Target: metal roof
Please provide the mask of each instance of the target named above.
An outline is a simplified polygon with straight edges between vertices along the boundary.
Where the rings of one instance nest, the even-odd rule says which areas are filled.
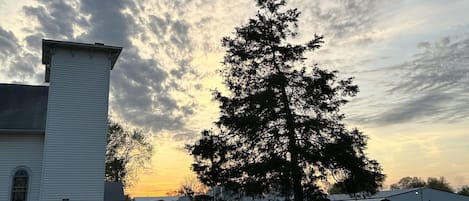
[[[0,84],[0,133],[22,132],[23,133],[44,133],[45,128],[47,107],[48,95],[48,86],[35,86],[29,85],[7,84]]]
[[[353,197],[347,194],[337,194],[329,195],[329,199],[332,201],[338,201],[355,200],[360,201],[358,200],[369,201],[381,200],[383,199],[398,195],[414,191],[417,191],[422,188],[412,188],[410,189],[401,189],[385,191],[380,191],[373,195],[364,197]]]

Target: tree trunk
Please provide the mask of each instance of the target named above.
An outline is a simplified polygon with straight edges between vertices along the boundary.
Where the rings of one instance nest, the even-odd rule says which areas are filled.
[[[293,183],[294,201],[303,201],[303,191],[301,182],[302,178],[302,173],[301,169],[299,165],[298,153],[297,140],[295,135],[294,120],[291,109],[289,105],[289,100],[284,87],[282,90],[282,101],[285,105],[286,118],[286,122],[288,131],[288,137],[289,141],[288,145],[288,149],[291,158],[290,165]]]
[[[295,135],[294,118],[289,104],[290,102],[286,91],[286,87],[282,85],[281,94],[282,92],[281,100],[285,105],[285,109],[286,121],[288,133],[287,133],[289,141],[288,144],[288,151],[290,154],[291,159],[290,164],[291,173],[293,182],[294,201],[303,201],[303,191],[301,182],[302,178],[302,171],[299,165],[299,157],[298,153],[297,140]],[[283,74],[283,73],[278,66],[276,60],[276,55],[274,50],[272,54],[273,59],[272,59],[274,67],[278,73]],[[273,48],[276,45],[271,44]]]

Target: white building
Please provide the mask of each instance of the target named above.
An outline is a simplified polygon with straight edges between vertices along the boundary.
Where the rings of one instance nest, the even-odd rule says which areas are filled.
[[[329,198],[332,201],[469,201],[469,197],[452,193],[442,191],[423,187],[423,188],[404,189],[400,190],[381,191],[372,196],[366,197],[352,197],[346,194],[340,194],[330,195]]]
[[[0,84],[0,201],[97,201],[104,200],[104,171],[108,110],[108,101],[110,72],[123,48],[98,44],[88,44],[48,40],[42,40],[42,62],[46,67],[46,81],[49,85],[38,86],[7,84]],[[111,190],[120,185],[113,185],[106,188]]]

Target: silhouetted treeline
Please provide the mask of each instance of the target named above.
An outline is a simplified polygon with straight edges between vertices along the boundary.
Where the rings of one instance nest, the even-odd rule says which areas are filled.
[[[419,177],[411,177],[407,176],[400,179],[399,182],[391,185],[391,189],[405,189],[409,188],[426,187],[434,189],[448,192],[452,192],[460,194],[469,196],[469,186],[467,185],[464,186],[459,189],[454,189],[444,177],[437,178],[433,177],[428,177],[426,181]]]

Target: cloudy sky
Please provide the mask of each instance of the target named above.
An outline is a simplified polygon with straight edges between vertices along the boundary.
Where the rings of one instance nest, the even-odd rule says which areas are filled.
[[[139,171],[139,180],[127,191],[134,196],[148,196],[163,195],[178,188],[184,179],[192,176],[190,169],[191,158],[183,150],[183,144],[193,142],[201,129],[212,127],[211,123],[217,118],[217,104],[211,101],[211,89],[222,88],[221,79],[217,73],[224,51],[220,44],[221,37],[232,34],[235,26],[245,23],[256,11],[253,0],[228,1],[224,0],[126,0],[104,1],[85,0],[55,1],[20,1],[0,0],[0,83],[14,83],[43,84],[44,68],[41,64],[41,38],[124,46],[124,51],[111,74],[110,116],[116,120],[125,121],[127,125],[143,129],[154,136],[155,152],[150,169]],[[326,43],[320,50],[308,55],[310,64],[318,63],[324,68],[339,70],[342,77],[354,76],[362,92],[344,109],[349,127],[357,127],[370,136],[368,152],[370,157],[377,159],[382,165],[387,176],[386,185],[397,182],[403,176],[436,177],[445,176],[454,188],[469,183],[469,76],[469,1],[455,0],[450,1],[436,0],[355,1],[337,0],[330,1],[290,0],[288,5],[301,11],[299,35],[293,42],[304,42],[316,33],[324,35]]]

